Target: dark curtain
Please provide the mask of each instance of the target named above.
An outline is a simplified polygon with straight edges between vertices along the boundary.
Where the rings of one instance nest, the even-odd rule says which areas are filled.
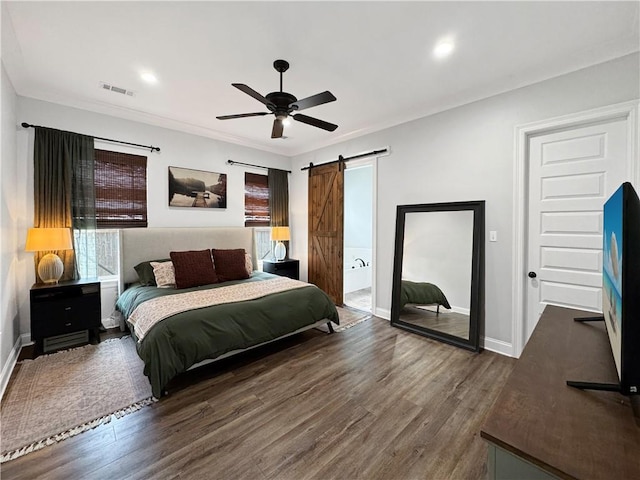
[[[93,257],[83,258],[95,258],[95,217],[94,168],[94,158],[93,137],[36,126],[34,148],[34,227],[63,227],[76,229],[74,237],[74,250],[54,252],[62,259],[65,269],[61,280],[80,279],[75,251],[82,252],[82,255],[94,253]],[[46,252],[38,252],[35,257],[36,265]],[[88,272],[81,272],[87,276],[95,276]]]
[[[270,226],[289,226],[289,202],[288,179],[288,172],[277,169],[268,169],[269,202],[270,210]],[[287,257],[289,252],[289,241],[284,242],[287,252]]]

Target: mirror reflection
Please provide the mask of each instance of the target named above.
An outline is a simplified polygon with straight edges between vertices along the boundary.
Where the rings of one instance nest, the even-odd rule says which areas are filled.
[[[392,325],[474,351],[478,351],[480,326],[483,315],[484,201],[474,201],[398,206],[397,215],[391,318]]]
[[[438,331],[469,340],[473,231],[473,211],[446,211],[444,212],[411,212],[406,214],[403,250],[400,306],[399,319],[413,325]]]

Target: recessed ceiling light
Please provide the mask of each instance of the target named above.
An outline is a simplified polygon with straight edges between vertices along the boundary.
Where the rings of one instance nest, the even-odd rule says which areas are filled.
[[[144,72],[140,75],[142,80],[150,84],[154,84],[157,83],[157,78],[153,73],[149,72]]]
[[[454,48],[454,43],[449,40],[443,40],[437,44],[433,51],[434,55],[438,58],[444,58],[448,56],[453,52]]]

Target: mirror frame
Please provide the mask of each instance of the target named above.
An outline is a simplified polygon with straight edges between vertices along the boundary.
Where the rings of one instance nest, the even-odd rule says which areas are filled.
[[[484,259],[485,201],[449,202],[428,204],[398,205],[397,209],[392,294],[391,325],[400,328],[459,347],[476,352],[480,352],[480,331],[483,326],[484,316]],[[469,338],[466,339],[424,327],[418,327],[400,319],[400,293],[404,247],[405,222],[407,213],[426,212],[447,212],[450,211],[473,211],[473,222],[472,259]]]

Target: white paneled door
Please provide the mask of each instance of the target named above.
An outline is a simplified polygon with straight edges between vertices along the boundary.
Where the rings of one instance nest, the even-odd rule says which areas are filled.
[[[601,290],[603,205],[606,200],[626,178],[628,148],[627,119],[618,118],[601,123],[561,130],[531,137],[528,144],[529,170],[528,248],[527,313],[524,327],[527,340],[531,334],[545,305],[549,304],[596,312],[602,312],[602,297]]]

